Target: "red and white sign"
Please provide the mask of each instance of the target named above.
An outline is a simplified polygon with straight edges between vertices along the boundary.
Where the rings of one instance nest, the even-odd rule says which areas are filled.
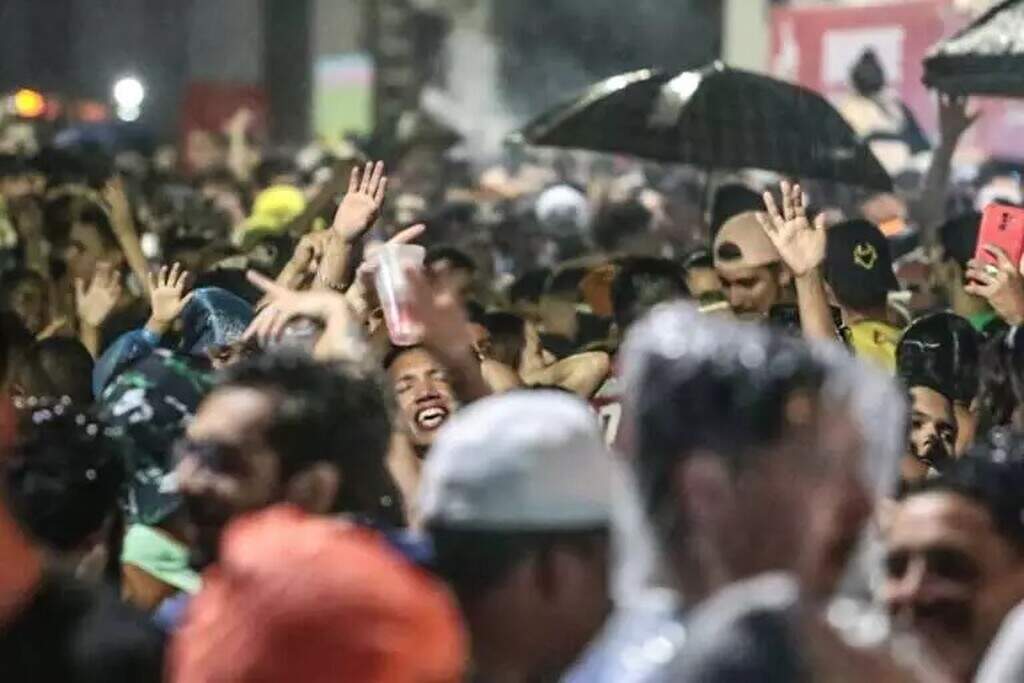
[[[923,61],[932,46],[964,26],[970,18],[955,9],[952,0],[906,0],[871,5],[839,6],[780,7],[772,11],[772,74],[819,91],[836,104],[851,91],[849,70],[866,48],[872,48],[884,66],[889,83],[911,110],[933,141],[937,132],[937,108],[935,95],[922,84]],[[1024,157],[1024,102],[986,98],[976,101],[984,110],[984,117],[965,138],[960,150],[966,157]]]

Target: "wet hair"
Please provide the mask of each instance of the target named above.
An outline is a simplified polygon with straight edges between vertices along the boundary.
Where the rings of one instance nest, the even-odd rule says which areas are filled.
[[[348,363],[321,363],[299,354],[272,353],[239,363],[226,371],[218,388],[248,388],[266,393],[275,404],[265,431],[267,441],[279,457],[283,481],[316,464],[325,462],[337,467],[343,473],[335,511],[367,515],[381,522],[398,525],[402,524],[400,494],[385,465],[391,434],[392,403],[383,378]]]
[[[47,377],[56,396],[68,396],[74,404],[87,405],[93,401],[92,387],[91,383],[94,364],[92,356],[80,341],[74,338],[52,337],[36,344],[34,354],[38,364]]]
[[[477,273],[477,268],[476,264],[470,256],[463,251],[453,246],[445,245],[432,248],[427,252],[424,260],[424,264],[429,267],[435,263],[446,261],[450,264],[453,269],[461,270],[465,270],[473,274]]]
[[[635,235],[644,233],[648,230],[651,220],[651,212],[639,202],[634,200],[613,204],[600,211],[593,222],[592,234],[595,245],[608,252],[619,250],[623,241]]]
[[[36,410],[24,421],[19,440],[4,465],[4,482],[8,501],[17,519],[36,539],[57,550],[64,552],[78,549],[89,537],[102,529],[104,522],[116,514],[118,494],[126,476],[118,443],[111,430],[89,413],[77,410],[62,402],[52,407]]]
[[[429,530],[434,550],[433,571],[450,585],[461,602],[470,605],[501,585],[515,567],[535,553],[545,557],[554,547],[568,547],[578,553],[590,555],[607,552],[608,529],[600,528],[578,531],[536,532],[455,530],[432,526]]]
[[[821,394],[826,378],[826,369],[807,344],[767,328],[758,328],[701,316],[694,310],[683,313],[681,308],[644,321],[627,349],[627,382],[632,388],[629,398],[631,444],[639,481],[649,515],[665,534],[672,534],[677,522],[675,515],[664,515],[671,492],[672,471],[695,452],[705,452],[721,458],[732,472],[742,472],[766,455],[795,428],[786,414],[790,399],[801,393]]]
[[[905,331],[897,347],[896,354],[897,375],[908,386],[927,386],[961,404],[970,404],[978,392],[978,381],[981,338],[967,320],[950,313],[936,313],[917,320]]]
[[[520,366],[523,351],[526,344],[526,321],[521,317],[515,314],[507,312],[493,312],[486,315],[483,323],[490,333],[492,353],[496,360],[509,367],[516,369]]]
[[[612,281],[611,292],[614,319],[620,330],[625,330],[641,317],[657,305],[669,301],[689,297],[689,292],[685,280],[685,273],[681,266],[670,260],[650,257],[633,257],[625,260]]]
[[[968,456],[954,462],[937,477],[927,479],[902,493],[901,499],[905,500],[916,495],[933,492],[946,492],[956,494],[968,499],[982,507],[989,515],[998,534],[1014,547],[1017,553],[1024,553],[1024,497],[1020,494],[1024,487],[1024,462],[1018,461],[1001,462],[992,457],[992,446],[975,447]]]
[[[513,283],[509,290],[509,299],[514,304],[520,301],[526,301],[532,303],[537,303],[542,296],[546,284],[551,275],[550,269],[536,269],[524,273]]]

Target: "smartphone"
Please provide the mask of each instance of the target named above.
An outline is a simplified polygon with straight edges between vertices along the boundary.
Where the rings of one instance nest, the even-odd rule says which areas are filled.
[[[1024,208],[1020,208],[998,204],[989,204],[983,212],[976,250],[975,259],[985,263],[996,264],[997,260],[982,248],[986,245],[994,245],[1000,247],[1006,252],[1012,263],[1019,264],[1024,253]]]

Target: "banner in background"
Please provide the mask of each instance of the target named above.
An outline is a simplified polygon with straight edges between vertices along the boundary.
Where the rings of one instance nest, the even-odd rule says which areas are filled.
[[[873,49],[883,65],[891,87],[907,105],[933,141],[937,133],[937,108],[935,95],[921,83],[923,71],[922,61],[931,47],[966,24],[970,17],[954,8],[952,0],[905,0],[872,5],[780,7],[773,10],[771,71],[774,75],[819,91],[836,105],[852,91],[849,81],[850,68],[867,48]],[[977,97],[975,105],[983,108],[984,116],[965,137],[959,150],[960,158],[968,162],[992,156],[1024,158],[1024,102]]]

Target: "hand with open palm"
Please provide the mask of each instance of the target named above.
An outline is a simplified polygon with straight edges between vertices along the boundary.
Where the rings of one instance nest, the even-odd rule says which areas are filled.
[[[358,166],[352,169],[348,190],[337,210],[332,229],[346,242],[353,242],[361,237],[372,226],[379,216],[384,200],[388,179],[384,172],[384,164],[380,162],[368,162],[363,170]]]
[[[781,211],[770,192],[763,193],[767,212],[757,214],[757,219],[778,251],[782,259],[796,277],[802,277],[816,270],[824,261],[826,250],[826,238],[825,217],[820,213],[813,222],[807,216],[807,197],[799,185],[783,181],[780,186],[782,203]]]
[[[184,292],[189,275],[188,271],[182,269],[180,263],[174,263],[172,267],[163,266],[157,274],[151,273],[149,277],[149,284],[151,308],[151,315],[146,327],[157,334],[161,335],[167,332],[192,298],[193,294],[184,295]]]

